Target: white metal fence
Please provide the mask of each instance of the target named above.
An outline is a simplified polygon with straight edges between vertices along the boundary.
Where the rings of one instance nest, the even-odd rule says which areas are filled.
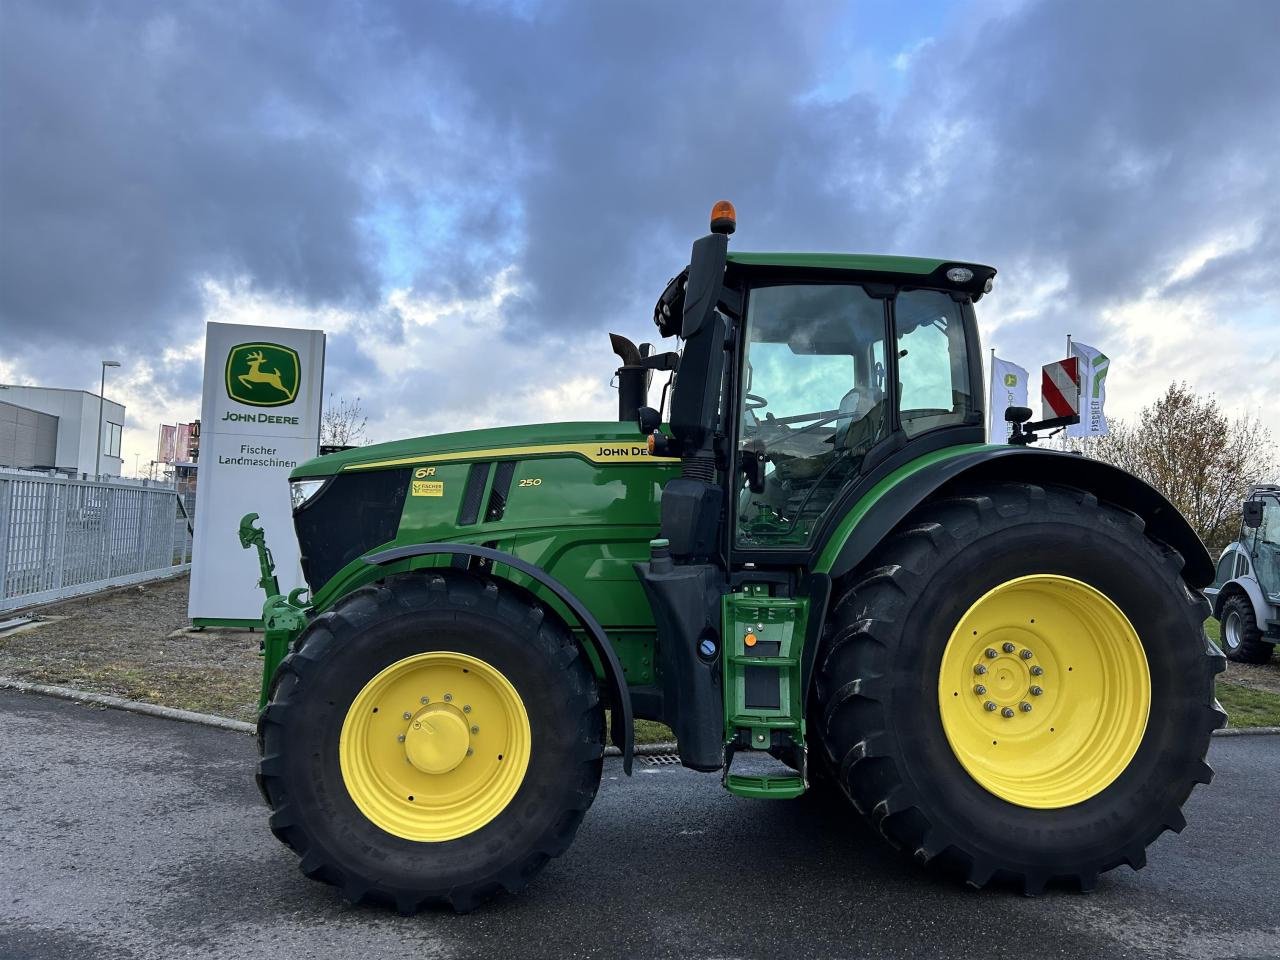
[[[0,612],[112,587],[168,576],[188,569],[191,557],[191,534],[184,504],[173,489],[0,473]]]

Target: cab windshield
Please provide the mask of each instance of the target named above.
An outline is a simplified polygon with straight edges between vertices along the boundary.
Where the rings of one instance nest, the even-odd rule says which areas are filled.
[[[874,297],[857,284],[786,284],[752,289],[748,303],[747,338],[738,447],[765,457],[764,490],[755,494],[744,485],[738,497],[737,543],[742,547],[805,546],[842,490],[859,476],[867,453],[891,434],[895,413],[907,437],[969,420],[971,411],[964,325],[960,305],[943,292],[923,290],[900,291],[891,299]],[[885,345],[892,326],[898,373],[898,408],[895,412]]]

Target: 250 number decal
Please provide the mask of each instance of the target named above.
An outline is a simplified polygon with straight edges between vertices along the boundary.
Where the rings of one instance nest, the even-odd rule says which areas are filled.
[[[526,478],[519,481],[518,486],[523,487],[534,487],[542,485],[542,478]]]

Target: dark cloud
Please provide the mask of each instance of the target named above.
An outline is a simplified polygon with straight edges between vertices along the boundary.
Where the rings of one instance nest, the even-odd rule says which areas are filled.
[[[925,22],[902,90],[813,96],[845,70],[829,53],[876,37],[875,11],[852,17],[842,5],[749,3],[345,4],[6,4],[0,44],[0,311],[5,353],[31,358],[49,346],[194,338],[201,318],[200,281],[241,281],[300,305],[344,305],[369,314],[358,329],[330,344],[330,364],[362,379],[374,375],[362,338],[398,340],[404,323],[380,306],[385,289],[410,283],[425,296],[476,296],[498,269],[514,263],[523,289],[504,308],[512,339],[541,340],[609,327],[636,330],[665,279],[680,267],[712,201],[726,195],[740,207],[739,249],[873,250],[964,257],[995,263],[1005,284],[1027,286],[1056,271],[1070,279],[1061,299],[1014,336],[1026,342],[1163,280],[1177,261],[1204,241],[1245,231],[1254,239],[1181,283],[1182,291],[1222,291],[1246,278],[1273,300],[1280,92],[1274,60],[1280,4],[1257,0],[1205,9],[1202,4],[1030,3],[1009,9],[972,4],[937,24]],[[447,381],[452,372],[423,356],[421,369]]]

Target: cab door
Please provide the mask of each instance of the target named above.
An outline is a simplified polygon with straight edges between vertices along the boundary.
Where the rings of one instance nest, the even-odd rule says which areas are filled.
[[[737,463],[730,495],[734,508],[732,546],[734,561],[792,562],[817,548],[835,513],[864,487],[876,468],[940,445],[981,439],[981,415],[971,391],[972,310],[945,292],[854,283],[796,282],[753,286],[747,294],[743,358],[738,376],[736,442]]]

